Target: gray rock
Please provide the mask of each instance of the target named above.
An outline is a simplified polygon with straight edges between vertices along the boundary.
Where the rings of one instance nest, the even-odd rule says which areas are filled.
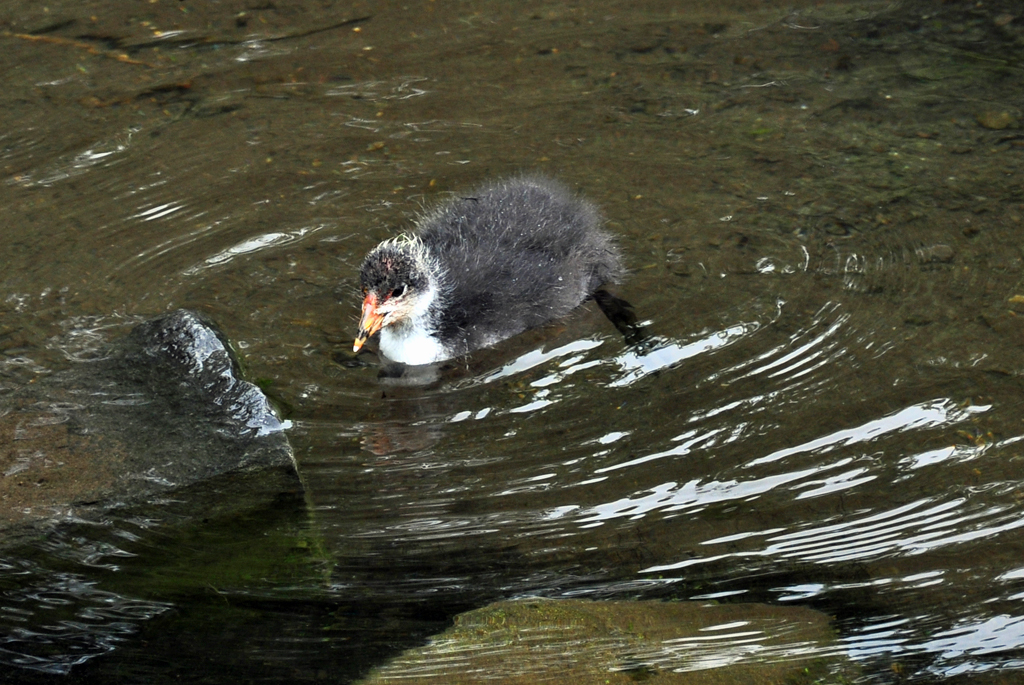
[[[15,529],[35,530],[38,525],[91,516],[127,503],[144,501],[225,474],[271,469],[282,470],[297,482],[293,453],[283,431],[285,427],[260,389],[242,378],[237,360],[214,326],[192,311],[180,310],[138,326],[125,338],[112,344],[101,360],[76,364],[6,396],[0,409],[0,531],[10,543]]]
[[[141,324],[134,329],[123,344],[117,369],[123,371],[126,379],[132,379],[146,386],[152,394],[162,396],[189,415],[197,414],[214,422],[238,438],[265,436],[282,431],[283,425],[260,389],[251,383],[241,379],[241,372],[236,358],[218,330],[201,316],[188,310],[180,309],[164,317]]]

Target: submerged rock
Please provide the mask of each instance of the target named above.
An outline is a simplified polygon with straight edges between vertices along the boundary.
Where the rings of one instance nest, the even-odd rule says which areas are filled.
[[[458,616],[452,628],[433,638],[426,646],[408,651],[372,672],[360,685],[382,685],[390,683],[463,685],[499,682],[508,685],[599,683],[659,683],[715,685],[816,682],[845,682],[857,672],[836,644],[827,616],[811,609],[750,604],[718,605],[692,602],[550,600],[532,599],[498,602]]]
[[[297,480],[291,448],[283,432],[283,425],[258,387],[242,379],[236,358],[215,328],[192,311],[181,310],[139,325],[125,338],[112,344],[100,361],[77,364],[7,396],[0,408],[0,532],[21,525],[74,519],[131,501],[138,501],[231,472],[275,468],[290,472]]]
[[[994,130],[1002,130],[1016,126],[1017,122],[1013,115],[1006,111],[993,111],[987,110],[977,113],[976,118],[977,122],[984,128]]]

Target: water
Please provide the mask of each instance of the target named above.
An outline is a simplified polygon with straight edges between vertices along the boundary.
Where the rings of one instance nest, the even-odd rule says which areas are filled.
[[[88,521],[19,501],[19,517],[66,520],[61,528],[6,547],[0,565],[0,659],[15,682],[171,681],[348,680],[445,628],[456,613],[515,596],[753,602],[818,609],[832,616],[842,650],[861,664],[867,682],[1016,678],[1022,667],[1020,417],[1024,285],[1021,278],[1021,21],[1014,5],[735,2],[699,10],[675,3],[562,5],[485,3],[201,10],[180,3],[28,5],[4,10],[0,208],[4,239],[0,252],[0,386],[5,396],[60,369],[87,363],[139,321],[183,305],[207,313],[236,342],[247,370],[286,412],[304,491],[274,479],[230,478]],[[591,303],[567,320],[450,364],[426,387],[390,384],[348,354],[358,314],[357,268],[364,253],[433,202],[483,179],[528,170],[556,175],[601,205],[632,271],[617,293],[632,302],[649,337],[630,347]],[[4,404],[4,465],[9,480],[42,460],[61,461],[59,435],[37,451],[19,451],[19,436],[55,431],[51,408]]]

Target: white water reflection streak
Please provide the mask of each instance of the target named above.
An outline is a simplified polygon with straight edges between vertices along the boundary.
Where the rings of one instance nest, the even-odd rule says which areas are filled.
[[[668,513],[690,510],[695,511],[717,502],[746,499],[759,496],[788,484],[793,484],[820,473],[848,466],[854,461],[854,457],[848,456],[829,462],[823,461],[809,467],[750,479],[709,480],[694,479],[684,483],[670,481],[624,498],[582,509],[578,523],[588,527],[619,518],[637,519],[658,510]],[[745,469],[778,462],[789,456],[806,453],[821,455],[841,447],[872,443],[892,433],[949,426],[966,421],[973,415],[989,410],[989,406],[974,406],[960,407],[950,400],[941,398],[918,404],[860,426],[831,433],[820,438],[747,462]],[[682,443],[668,450],[642,456],[621,464],[598,469],[595,474],[635,467],[653,460],[674,456],[684,456],[694,451],[737,439],[742,427],[733,427],[729,433],[725,428],[702,433],[690,430],[672,439]],[[837,489],[853,487],[876,477],[868,473],[868,467],[859,467],[827,480],[806,482],[796,499],[828,493]],[[811,485],[815,490],[802,490]]]

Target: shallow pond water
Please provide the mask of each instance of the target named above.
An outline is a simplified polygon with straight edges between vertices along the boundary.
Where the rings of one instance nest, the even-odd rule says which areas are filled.
[[[805,607],[830,614],[841,650],[861,666],[865,682],[1014,680],[1024,666],[1024,489],[1021,485],[1024,197],[1021,187],[1024,18],[1014,2],[725,2],[710,10],[688,2],[331,4],[227,2],[206,9],[160,0],[147,3],[8,3],[0,13],[0,118],[0,401],[5,479],[59,453],[18,451],[52,407],[6,403],[16,390],[70,366],[89,364],[136,323],[181,306],[203,311],[236,344],[247,374],[277,402],[288,420],[302,487],[276,478],[225,477],[158,501],[131,503],[96,520],[41,507],[20,512],[49,524],[0,552],[0,678],[16,682],[349,681],[446,628],[457,613],[514,597],[687,600]],[[382,380],[372,359],[349,353],[358,313],[357,270],[364,253],[432,203],[487,178],[527,171],[555,175],[600,205],[627,258],[630,275],[615,292],[633,304],[645,339],[629,345],[591,302],[566,320],[441,367],[425,385]]]

